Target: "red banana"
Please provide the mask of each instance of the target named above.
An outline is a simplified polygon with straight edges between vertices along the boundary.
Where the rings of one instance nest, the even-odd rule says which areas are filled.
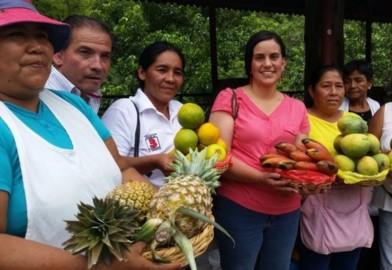
[[[299,161],[305,161],[310,162],[314,161],[310,156],[303,152],[298,150],[299,151],[293,151],[289,154],[290,158],[298,162]]]
[[[317,161],[316,165],[319,171],[328,175],[332,175],[337,173],[338,171],[338,167],[336,164],[336,163],[326,160],[322,160],[318,162]]]
[[[306,154],[312,158],[313,159],[317,161],[326,160],[333,162],[333,158],[328,151],[329,150],[324,150],[320,148],[310,148],[306,150]]]
[[[292,169],[294,167],[295,161],[287,158],[288,157],[282,157],[284,158],[278,157],[272,157],[270,158],[265,160],[261,163],[262,167],[267,168],[278,168],[284,170]]]
[[[288,156],[277,153],[265,153],[267,154],[263,154],[259,159],[259,160],[261,163],[266,160],[270,158],[283,158],[287,159],[287,157]]]
[[[329,153],[328,149],[321,143],[313,139],[309,138],[304,138],[303,140],[302,138],[302,142],[308,149],[310,148],[314,148],[319,149],[325,151]]]
[[[316,163],[312,162],[304,161],[299,161],[294,165],[294,169],[301,170],[305,170],[318,171],[318,167],[317,169]]]
[[[298,151],[299,150],[294,144],[286,142],[280,142],[275,145],[275,147],[279,152],[283,152],[287,154],[289,154],[294,151]]]

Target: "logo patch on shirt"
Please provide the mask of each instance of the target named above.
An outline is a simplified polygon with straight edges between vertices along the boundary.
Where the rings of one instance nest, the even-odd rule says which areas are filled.
[[[148,134],[150,135],[145,135],[145,141],[150,152],[151,151],[156,151],[161,149],[161,147],[157,134]]]

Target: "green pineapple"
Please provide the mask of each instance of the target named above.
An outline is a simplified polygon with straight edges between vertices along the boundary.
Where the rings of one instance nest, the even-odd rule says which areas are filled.
[[[98,263],[104,263],[109,264],[115,258],[121,261],[125,259],[125,253],[128,249],[128,247],[134,240],[139,227],[136,218],[139,212],[130,207],[122,206],[119,201],[110,198],[100,199],[93,197],[93,205],[89,205],[82,202],[78,205],[79,212],[76,216],[78,220],[72,220],[66,221],[67,225],[66,229],[72,234],[71,238],[63,243],[65,250],[69,251],[73,254],[77,254],[81,253],[86,254],[88,261],[88,269]]]

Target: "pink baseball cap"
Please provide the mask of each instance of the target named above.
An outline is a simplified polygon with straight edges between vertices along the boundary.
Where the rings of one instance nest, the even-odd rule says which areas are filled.
[[[62,49],[70,34],[70,29],[69,25],[45,16],[39,13],[33,5],[29,1],[19,0],[0,0],[0,27],[21,23],[39,23],[44,25],[48,32],[50,42],[52,43],[55,52],[56,52]]]

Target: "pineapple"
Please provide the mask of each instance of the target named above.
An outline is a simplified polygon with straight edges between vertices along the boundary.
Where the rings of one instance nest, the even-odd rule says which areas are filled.
[[[187,156],[176,150],[175,162],[172,165],[174,172],[165,178],[166,182],[155,194],[152,199],[150,204],[150,208],[147,214],[147,220],[144,224],[136,237],[136,241],[141,240],[150,243],[151,258],[156,261],[166,262],[167,260],[159,257],[155,249],[160,246],[173,244],[173,240],[180,247],[188,262],[191,270],[197,269],[194,256],[192,244],[188,239],[203,231],[207,223],[213,225],[233,240],[231,237],[220,225],[209,219],[212,211],[212,200],[211,193],[215,194],[215,188],[219,186],[219,181],[220,174],[214,167],[218,155],[206,160],[206,148],[199,152],[197,150],[191,150]]]
[[[152,198],[156,191],[154,186],[150,184],[142,182],[132,181],[120,186],[111,191],[107,196],[108,198],[112,198],[119,201],[121,205],[126,206],[130,206],[139,211],[139,216],[138,214],[137,220],[141,226],[146,220],[146,215]]]
[[[115,257],[121,261],[125,259],[125,253],[128,249],[128,245],[132,243],[136,237],[136,234],[139,228],[136,218],[139,212],[130,207],[125,207],[121,205],[119,201],[110,198],[100,199],[93,197],[93,205],[89,205],[82,202],[78,205],[79,212],[77,215],[77,220],[66,221],[67,225],[65,229],[72,234],[71,238],[63,243],[65,250],[69,251],[73,254],[85,253],[87,257],[89,269],[97,263],[104,263],[109,264]]]
[[[147,217],[148,219],[153,218],[159,218],[163,220],[170,219],[174,212],[181,206],[192,210],[208,217],[211,215],[212,207],[212,200],[211,193],[215,193],[215,188],[219,186],[219,179],[220,175],[217,170],[213,167],[216,160],[217,156],[207,160],[206,157],[206,151],[205,149],[200,152],[196,150],[190,152],[190,157],[189,159],[177,150],[175,163],[172,163],[174,171],[170,176],[166,177],[166,183],[157,192],[152,199]],[[176,213],[175,218],[175,224],[186,237],[190,238],[202,231],[206,223],[199,219],[180,213]]]

